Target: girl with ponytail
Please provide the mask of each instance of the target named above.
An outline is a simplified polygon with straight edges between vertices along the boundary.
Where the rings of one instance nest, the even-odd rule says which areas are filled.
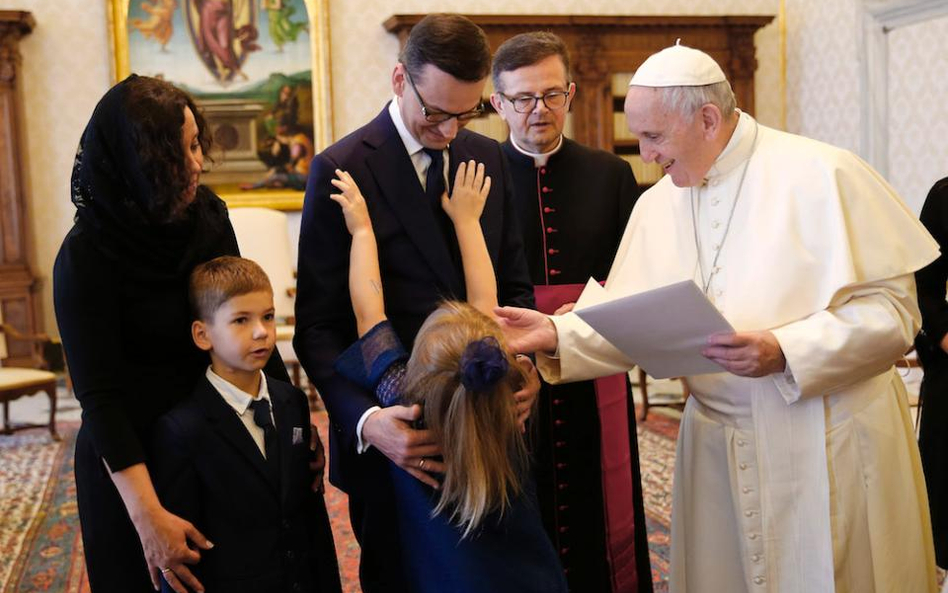
[[[442,195],[442,206],[452,223],[462,260],[468,302],[446,301],[430,315],[418,333],[409,357],[385,316],[376,242],[365,200],[349,174],[338,169],[333,183],[341,192],[330,197],[341,206],[351,236],[349,289],[360,338],[336,360],[336,371],[374,391],[381,405],[422,405],[424,426],[433,433],[441,448],[442,459],[421,459],[419,470],[444,469],[439,489],[431,488],[390,463],[398,516],[400,551],[405,574],[414,592],[507,592],[566,593],[566,584],[556,553],[543,530],[529,473],[529,459],[514,395],[526,379],[521,367],[507,347],[501,329],[492,316],[497,304],[496,280],[479,221],[491,185],[482,165],[472,161],[458,165],[452,195]]]

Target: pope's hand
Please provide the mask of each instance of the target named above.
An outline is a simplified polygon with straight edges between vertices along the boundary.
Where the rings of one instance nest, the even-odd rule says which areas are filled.
[[[748,377],[760,377],[784,371],[786,367],[786,359],[776,338],[771,331],[756,331],[727,334],[714,334],[708,340],[708,346],[701,351],[704,356],[717,363],[733,374]]]
[[[522,353],[530,353],[539,351],[552,353],[556,350],[558,341],[555,327],[547,316],[534,310],[512,307],[499,307],[494,310],[497,320],[503,330],[510,349],[515,352]]]

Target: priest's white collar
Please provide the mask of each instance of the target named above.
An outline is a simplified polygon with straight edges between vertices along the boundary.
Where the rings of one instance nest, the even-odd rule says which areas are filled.
[[[731,172],[751,156],[754,146],[755,130],[757,123],[751,116],[738,110],[739,116],[738,123],[728,143],[709,170],[704,178],[711,179],[723,177]]]
[[[512,146],[520,153],[533,159],[534,161],[535,167],[542,167],[546,165],[550,157],[559,151],[563,145],[563,135],[561,134],[558,139],[556,146],[548,152],[542,153],[536,153],[530,152],[519,146],[511,133],[509,140]]]
[[[410,157],[425,148],[409,131],[405,125],[399,110],[399,99],[396,94],[389,104],[388,110],[391,118],[402,141]]]

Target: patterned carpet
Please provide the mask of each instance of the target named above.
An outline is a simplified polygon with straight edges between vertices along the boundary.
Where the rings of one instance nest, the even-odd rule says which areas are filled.
[[[0,593],[88,593],[75,498],[73,454],[77,424],[62,423],[58,428],[64,440],[58,443],[51,441],[47,432],[40,430],[25,431],[11,436],[0,436]],[[639,441],[653,577],[656,593],[667,592],[671,482],[674,463],[674,443],[678,428],[677,420],[651,412],[648,421],[639,425]],[[345,593],[360,593],[358,582],[359,549],[350,531],[345,495],[327,484],[327,497]],[[322,435],[326,435],[327,420],[324,412],[313,415]]]

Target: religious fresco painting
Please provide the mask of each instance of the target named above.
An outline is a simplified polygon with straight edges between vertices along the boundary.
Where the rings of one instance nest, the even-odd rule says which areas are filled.
[[[162,78],[189,92],[199,103],[211,127],[214,143],[211,155],[214,161],[202,179],[223,194],[264,192],[271,190],[302,192],[314,152],[313,66],[310,30],[312,24],[304,0],[132,0],[127,3],[126,24],[128,67],[130,72]]]

